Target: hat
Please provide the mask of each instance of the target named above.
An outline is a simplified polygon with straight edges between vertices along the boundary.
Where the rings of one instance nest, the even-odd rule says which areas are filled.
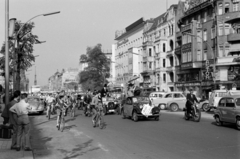
[[[107,87],[107,84],[104,84],[104,87]]]

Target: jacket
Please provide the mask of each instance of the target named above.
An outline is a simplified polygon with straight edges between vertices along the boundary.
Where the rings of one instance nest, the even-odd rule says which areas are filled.
[[[199,103],[199,102],[194,94],[191,95],[190,93],[188,94],[187,95],[186,99],[187,99],[186,103],[186,107],[188,107],[192,106],[195,102]]]

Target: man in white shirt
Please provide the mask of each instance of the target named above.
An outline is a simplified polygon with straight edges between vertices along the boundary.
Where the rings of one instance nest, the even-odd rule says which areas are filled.
[[[53,111],[53,106],[54,108],[53,104],[54,100],[55,100],[53,96],[51,95],[53,94],[48,94],[50,95],[46,97],[47,107],[47,113],[46,115],[47,119],[49,114],[50,116]]]
[[[30,128],[30,123],[28,115],[28,110],[32,109],[28,103],[26,103],[27,95],[26,93],[23,94],[22,93],[20,99],[21,99],[19,103],[17,103],[10,108],[10,111],[17,114],[18,118],[17,119],[17,141],[16,150],[19,151],[20,151],[21,141],[22,137],[26,136],[25,137],[25,146],[24,150],[27,151],[31,151],[30,146],[29,138]]]

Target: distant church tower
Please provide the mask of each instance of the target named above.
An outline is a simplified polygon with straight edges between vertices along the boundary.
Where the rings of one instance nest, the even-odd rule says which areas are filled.
[[[35,74],[34,85],[37,85],[37,80],[36,69],[36,65],[35,68]]]

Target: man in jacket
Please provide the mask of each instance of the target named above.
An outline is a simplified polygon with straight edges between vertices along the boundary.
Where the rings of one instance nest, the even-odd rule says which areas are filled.
[[[106,83],[101,91],[101,96],[102,98],[107,96],[108,94],[107,84]]]
[[[189,114],[192,108],[192,106],[195,102],[198,103],[199,103],[199,102],[196,97],[193,93],[193,89],[191,88],[189,89],[190,93],[188,93],[186,99],[187,99],[186,104],[187,114]]]
[[[101,92],[99,92],[101,91],[97,92],[95,96],[94,96],[92,100],[92,104],[94,107],[92,109],[93,114],[92,118],[92,122],[95,124],[93,126],[95,127],[96,126],[95,119],[97,113],[96,109],[102,110],[103,109],[101,99]]]

